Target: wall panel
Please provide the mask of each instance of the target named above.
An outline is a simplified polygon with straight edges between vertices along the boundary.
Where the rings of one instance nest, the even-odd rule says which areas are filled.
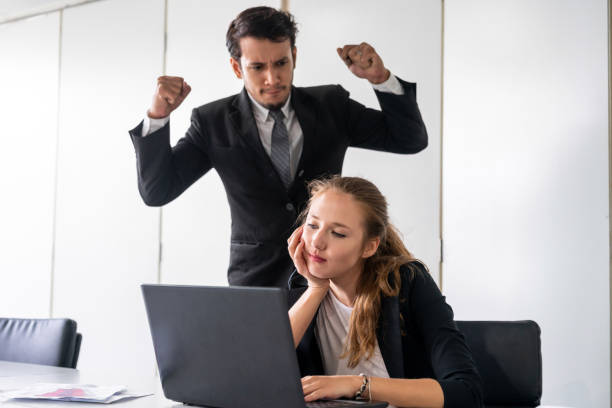
[[[525,1],[446,0],[445,51],[444,188],[445,291],[459,319],[535,319],[542,328],[543,372],[544,389],[543,403],[587,408],[610,406],[609,222],[608,189],[608,123],[607,4],[604,0]]]
[[[47,15],[6,24],[0,26],[0,76],[3,80],[0,108],[2,115],[2,147],[0,151],[0,189],[2,196],[0,203],[0,316],[45,318],[49,316],[50,306],[56,150],[57,132],[57,103],[60,19],[58,12]]]
[[[127,131],[139,122],[149,103],[154,81],[163,61],[163,1],[137,0],[130,1],[108,0],[68,9],[64,12],[62,68],[60,102],[60,126],[56,258],[55,315],[68,314],[77,320],[84,337],[79,365],[84,368],[94,367],[99,370],[116,368],[119,361],[126,372],[153,369],[153,352],[139,285],[144,282],[155,282],[157,278],[158,234],[158,209],[148,208],[142,203],[137,190],[135,155]]]

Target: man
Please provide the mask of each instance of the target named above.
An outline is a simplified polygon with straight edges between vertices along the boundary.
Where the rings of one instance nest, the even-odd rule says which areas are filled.
[[[267,7],[255,7],[243,11],[230,25],[226,38],[231,67],[245,85],[241,93],[193,109],[190,127],[183,138],[172,148],[169,142],[169,116],[186,98],[192,88],[181,78],[165,76],[158,78],[158,85],[145,120],[130,132],[136,150],[139,192],[147,205],[160,206],[170,202],[214,166],[226,189],[232,217],[230,258],[228,277],[230,285],[285,286],[293,266],[287,250],[287,238],[296,226],[296,219],[307,199],[306,182],[323,176],[340,173],[346,149],[351,146],[397,153],[415,153],[427,147],[427,135],[416,101],[415,85],[402,81],[391,75],[374,49],[365,43],[337,48],[338,54],[352,73],[371,82],[375,88],[383,112],[367,108],[349,98],[347,93],[340,85],[299,88],[292,86],[297,50],[295,45],[296,27],[291,14]]]

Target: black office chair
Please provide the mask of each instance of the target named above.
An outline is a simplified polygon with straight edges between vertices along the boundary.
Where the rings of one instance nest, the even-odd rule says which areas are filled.
[[[458,328],[465,336],[467,343],[471,350],[483,382],[484,403],[487,408],[512,406],[514,408],[535,407],[539,405],[542,392],[542,370],[540,329],[536,322],[528,320],[526,321],[456,321]]]
[[[76,321],[69,319],[32,319],[0,318],[0,360],[31,363],[72,368],[76,368],[82,339],[82,335],[76,332],[77,326]]]

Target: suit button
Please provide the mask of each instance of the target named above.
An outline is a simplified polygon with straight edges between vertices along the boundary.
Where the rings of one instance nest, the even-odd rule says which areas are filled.
[[[303,169],[299,171],[298,176],[299,177],[301,177],[303,175],[304,171]]]
[[[288,211],[293,211],[294,209],[294,207],[292,203],[287,203],[285,207]]]

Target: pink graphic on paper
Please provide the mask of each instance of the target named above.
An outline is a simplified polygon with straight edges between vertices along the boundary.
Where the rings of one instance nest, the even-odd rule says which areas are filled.
[[[55,391],[39,395],[39,396],[46,397],[81,397],[85,395],[85,392],[81,389],[64,389],[60,388]]]

